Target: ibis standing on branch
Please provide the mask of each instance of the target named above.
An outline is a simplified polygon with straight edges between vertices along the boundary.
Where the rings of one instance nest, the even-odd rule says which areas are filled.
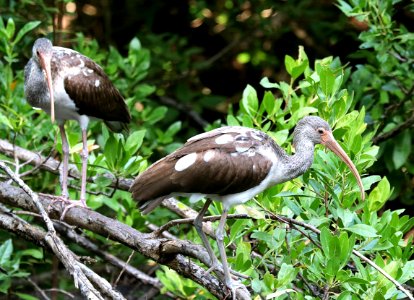
[[[123,97],[99,65],[89,58],[71,49],[53,46],[50,40],[44,38],[40,38],[35,41],[32,50],[32,57],[27,64],[24,71],[25,79],[25,94],[28,102],[34,107],[40,108],[51,115],[52,124],[56,119],[59,127],[62,141],[63,165],[61,173],[62,197],[66,205],[61,217],[63,218],[67,210],[74,205],[80,205],[86,208],[86,184],[88,155],[87,140],[87,131],[89,120],[100,119],[114,132],[121,132],[127,129],[127,125],[131,119],[128,109]],[[64,125],[66,120],[75,120],[79,122],[82,134],[83,149],[81,153],[82,163],[80,201],[70,202],[67,185],[68,177],[69,145],[66,136]]]
[[[266,134],[258,130],[237,126],[222,127],[190,138],[181,148],[156,162],[136,178],[130,189],[132,196],[137,202],[143,214],[149,213],[167,197],[176,196],[183,196],[190,197],[190,202],[194,202],[206,197],[206,202],[194,221],[194,225],[206,248],[210,257],[212,269],[218,270],[219,263],[202,228],[203,217],[212,201],[220,201],[224,207],[216,233],[216,237],[222,264],[225,283],[235,298],[235,293],[238,283],[231,279],[223,241],[225,224],[229,209],[235,205],[244,203],[267,188],[290,180],[299,176],[312,166],[315,144],[322,144],[331,150],[346,163],[356,178],[360,189],[362,200],[365,196],[362,181],[356,168],[348,156],[335,139],[328,123],[317,116],[308,116],[299,121],[294,131],[293,142],[295,149],[295,154],[290,156]]]

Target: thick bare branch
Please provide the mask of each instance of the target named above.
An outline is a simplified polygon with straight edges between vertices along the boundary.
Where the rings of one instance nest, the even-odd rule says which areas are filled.
[[[88,279],[86,275],[82,270],[82,264],[73,253],[67,247],[58,235],[57,235],[52,222],[41,203],[37,194],[32,191],[11,169],[7,167],[5,163],[0,161],[0,168],[4,170],[19,186],[29,198],[29,201],[41,215],[47,227],[47,232],[43,239],[47,244],[56,256],[64,265],[66,269],[73,277],[75,285],[87,299],[104,299],[99,292]],[[125,299],[122,295],[111,288],[107,289],[108,282],[97,274],[94,278],[95,283],[98,281],[102,291],[105,291],[107,295],[110,295],[112,299]]]
[[[207,253],[202,246],[194,244],[188,241],[178,240],[171,241],[165,238],[155,238],[154,235],[142,233],[116,220],[104,216],[96,212],[86,209],[78,207],[73,207],[66,215],[65,220],[68,224],[89,230],[123,244],[139,252],[145,256],[152,259],[173,269],[182,275],[193,280],[203,286],[219,299],[223,299],[228,295],[228,291],[220,281],[205,270],[188,259],[188,257],[195,258],[209,266],[209,258]],[[33,211],[35,208],[29,197],[19,188],[10,185],[6,183],[0,183],[0,202],[30,211]],[[249,299],[249,294],[247,290],[237,289],[238,299]],[[48,207],[50,203],[50,197],[39,196],[39,199],[44,207]],[[59,218],[61,211],[60,207],[51,211],[50,216],[55,219]]]

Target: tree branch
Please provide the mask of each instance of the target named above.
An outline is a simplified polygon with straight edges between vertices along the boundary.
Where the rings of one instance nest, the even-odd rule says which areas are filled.
[[[123,244],[137,251],[147,257],[157,262],[165,265],[173,269],[178,273],[196,282],[205,288],[219,299],[223,299],[227,297],[228,293],[226,288],[218,279],[207,272],[202,268],[188,259],[188,257],[194,258],[209,266],[210,262],[209,256],[203,247],[192,243],[188,241],[178,240],[171,240],[164,238],[154,238],[153,235],[142,233],[116,220],[104,216],[96,212],[79,207],[75,207],[67,212],[65,219],[67,223],[80,228],[86,229]],[[0,202],[27,210],[32,211],[35,207],[28,196],[19,188],[10,185],[6,183],[0,183]],[[250,295],[246,289],[237,289],[238,299],[250,299]],[[48,207],[51,198],[43,196],[39,196],[39,200],[44,207]],[[55,219],[59,218],[62,208],[50,212],[50,216]],[[29,240],[35,240],[27,234],[19,234]],[[38,241],[44,241],[47,236],[41,237],[37,236]],[[0,226],[14,232],[12,228],[3,226],[1,223]]]
[[[373,142],[374,144],[378,144],[384,141],[394,137],[396,136],[406,129],[414,126],[414,114],[409,118],[407,119],[402,123],[395,127],[391,130],[373,138]]]
[[[44,236],[43,239],[56,256],[64,265],[66,269],[73,276],[75,287],[81,291],[82,295],[89,299],[104,299],[99,292],[87,278],[92,276],[90,271],[87,276],[82,270],[83,265],[67,247],[56,233],[53,224],[41,203],[37,194],[32,191],[20,178],[7,167],[5,163],[0,161],[0,168],[4,170],[19,186],[30,198],[27,198],[27,203],[31,203],[37,211],[39,211],[47,227],[47,232]],[[106,280],[95,274],[92,278],[94,279],[95,283],[99,283],[99,287],[106,287],[101,291],[105,291],[112,299],[125,299],[120,293],[112,289]]]

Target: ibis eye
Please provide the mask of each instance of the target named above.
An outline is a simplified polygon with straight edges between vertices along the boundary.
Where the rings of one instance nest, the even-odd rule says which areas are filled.
[[[319,134],[322,134],[326,131],[322,128],[318,128],[317,130]]]

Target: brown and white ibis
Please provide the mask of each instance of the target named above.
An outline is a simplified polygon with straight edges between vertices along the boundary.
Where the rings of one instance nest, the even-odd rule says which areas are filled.
[[[132,196],[137,202],[143,214],[149,213],[166,198],[172,196],[185,196],[190,197],[190,202],[195,202],[205,197],[207,201],[195,219],[194,224],[209,254],[213,268],[217,270],[219,263],[202,228],[203,217],[213,200],[222,202],[223,210],[216,234],[217,242],[221,258],[226,286],[230,289],[234,297],[236,288],[238,283],[232,281],[223,243],[224,229],[229,208],[247,201],[267,188],[274,185],[288,181],[301,175],[312,165],[315,145],[322,144],[331,150],[346,163],[356,178],[360,189],[362,199],[364,199],[364,190],[360,176],[356,168],[348,156],[335,139],[327,122],[317,116],[308,116],[299,121],[294,131],[293,138],[293,143],[295,147],[295,154],[290,156],[266,134],[258,130],[237,126],[222,127],[190,138],[181,148],[156,162],[136,178],[130,189]]]
[[[35,41],[32,50],[32,56],[24,69],[25,81],[25,94],[28,102],[34,107],[40,108],[50,115],[53,123],[56,119],[61,133],[63,160],[63,169],[61,173],[62,196],[64,201],[69,203],[62,214],[62,219],[68,208],[75,205],[80,205],[86,207],[86,184],[88,153],[87,142],[87,131],[89,120],[100,119],[114,132],[121,132],[126,129],[131,117],[123,97],[99,65],[91,59],[69,48],[53,46],[50,40],[44,38],[40,38]],[[83,148],[81,154],[82,161],[80,201],[70,202],[67,185],[68,179],[69,146],[66,136],[64,125],[66,120],[78,120],[82,133]]]

